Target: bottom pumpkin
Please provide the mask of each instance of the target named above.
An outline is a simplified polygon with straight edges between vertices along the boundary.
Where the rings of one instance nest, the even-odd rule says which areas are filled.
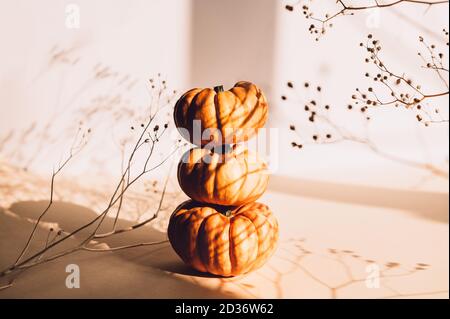
[[[205,204],[189,200],[177,207],[170,218],[168,229],[168,238],[173,248],[185,263],[199,271],[227,277],[246,273],[262,266],[273,253],[276,247],[278,239],[278,222],[272,213],[266,205],[254,202],[238,207],[230,207]]]

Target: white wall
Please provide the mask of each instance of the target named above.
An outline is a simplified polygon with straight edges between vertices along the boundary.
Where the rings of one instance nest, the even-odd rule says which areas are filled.
[[[331,181],[405,187],[410,187],[420,183],[427,174],[382,159],[365,148],[354,144],[312,145],[300,151],[291,149],[292,133],[287,129],[289,124],[297,124],[302,134],[310,134],[310,129],[297,121],[300,112],[292,105],[281,103],[280,95],[286,93],[285,81],[320,83],[324,90],[322,99],[338,108],[345,108],[355,87],[368,86],[363,74],[368,67],[362,62],[365,54],[357,44],[370,32],[382,40],[385,58],[396,70],[409,71],[418,76],[425,76],[424,85],[434,87],[438,80],[433,76],[409,68],[420,64],[416,54],[418,33],[429,35],[429,30],[440,30],[448,25],[448,11],[435,6],[425,12],[424,7],[406,6],[381,11],[379,27],[373,29],[367,26],[365,12],[355,16],[336,19],[334,28],[317,43],[307,31],[310,21],[306,21],[299,12],[291,13],[284,10],[285,2],[272,0],[221,1],[217,0],[165,1],[161,0],[141,1],[80,0],[74,2],[80,6],[80,29],[67,29],[65,25],[65,7],[70,1],[23,1],[0,1],[0,36],[2,43],[0,66],[0,136],[12,128],[26,128],[32,121],[45,122],[58,109],[69,114],[86,105],[94,94],[114,94],[117,89],[108,83],[85,89],[94,65],[98,63],[109,66],[122,75],[128,74],[139,83],[126,97],[135,103],[144,105],[148,99],[146,80],[160,71],[172,87],[182,91],[192,87],[222,84],[229,88],[236,81],[244,79],[257,83],[266,91],[271,107],[269,126],[279,128],[278,152],[279,164],[277,174]],[[404,157],[441,163],[448,158],[448,124],[422,130],[407,112],[383,110],[374,114],[373,129],[374,137],[383,149]],[[49,51],[54,47],[70,49],[69,59],[78,59],[75,67],[65,64],[48,64]],[[61,142],[46,146],[54,151],[35,163],[35,168],[47,172],[66,143]],[[335,117],[348,127],[354,128],[354,122],[341,112],[336,112]],[[102,128],[97,134],[99,141],[111,139],[111,132]],[[100,164],[107,166],[106,173],[117,168],[118,158]],[[331,11],[335,3],[315,5]],[[446,183],[433,183],[433,187],[446,190]],[[80,162],[77,171],[82,172],[89,163]],[[64,120],[70,122],[75,117],[67,116]],[[443,98],[443,105],[448,103],[448,98]],[[400,12],[409,19],[399,16]]]
[[[252,81],[264,89],[269,97],[273,86],[274,63],[276,47],[275,46],[277,10],[279,2],[271,0],[248,0],[244,1],[234,0],[225,1],[215,0],[193,0],[191,12],[192,16],[192,33],[191,70],[190,79],[193,86],[213,86],[223,84],[225,88],[231,87],[238,81],[245,80]]]
[[[365,72],[374,69],[363,62],[367,53],[357,45],[366,39],[367,34],[371,33],[382,42],[383,49],[381,54],[392,69],[399,73],[406,72],[421,83],[425,91],[446,90],[438,78],[431,72],[421,69],[422,60],[416,55],[419,48],[418,35],[423,35],[431,42],[446,43],[441,30],[448,27],[448,5],[429,8],[411,5],[403,5],[379,11],[379,25],[374,25],[368,14],[364,13],[335,19],[333,28],[317,42],[307,31],[312,21],[304,19],[298,8],[295,13],[285,11],[281,5],[278,11],[277,55],[275,64],[274,89],[276,97],[290,92],[285,86],[286,80],[301,84],[306,81],[314,84],[320,84],[325,92],[321,96],[323,103],[329,103],[336,108],[345,109],[356,87],[365,88],[371,85],[364,77]],[[299,176],[297,177],[361,184],[379,185],[385,187],[415,187],[419,185],[432,189],[448,190],[446,180],[429,178],[429,173],[407,167],[379,157],[365,147],[351,143],[330,145],[308,146],[300,151],[285,147],[280,147],[284,165],[281,167],[280,174]],[[381,109],[372,113],[373,120],[370,126],[373,138],[383,150],[401,157],[442,165],[448,158],[448,124],[425,128],[417,124],[414,113],[390,109]],[[296,124],[299,131],[305,135],[311,134],[308,122],[299,121],[302,105],[296,107],[277,99],[272,101],[272,123],[285,128],[290,124]],[[343,126],[358,132],[358,122],[346,112],[336,112],[332,117]],[[332,2],[326,4],[315,0],[310,6],[318,14],[322,12],[333,12],[337,6]],[[448,118],[448,96],[438,101],[436,106],[440,107],[444,117]],[[295,139],[293,134],[285,130],[282,135],[286,145]],[[316,97],[303,94],[304,90],[298,89],[300,99],[306,100]],[[429,32],[434,31],[440,35],[435,36]],[[448,47],[443,49],[448,53]]]
[[[45,123],[55,114],[64,113],[53,121],[53,135],[74,135],[63,130],[68,126],[77,126],[78,110],[89,105],[93,97],[120,94],[122,99],[138,105],[148,104],[149,96],[147,86],[149,77],[154,77],[160,72],[171,88],[180,90],[186,88],[190,61],[190,1],[141,0],[121,1],[117,0],[37,1],[0,1],[0,37],[2,41],[0,68],[0,137],[13,128],[19,133],[33,122]],[[68,140],[43,146],[41,153],[49,149],[50,153],[39,158],[33,165],[33,169],[48,173],[63,151],[67,151]],[[96,142],[92,147],[97,153],[117,152],[117,147],[112,141],[112,132],[100,125],[100,129],[93,128],[96,135]],[[66,27],[66,5],[72,3],[78,5],[80,12],[80,29],[70,29]],[[107,80],[101,81],[92,80],[94,65],[106,66],[118,75],[115,82]],[[106,172],[117,171],[119,158],[111,158],[100,163]],[[128,82],[137,81],[135,86],[128,92],[117,84],[126,74],[130,77]],[[67,62],[50,62],[49,57],[60,50],[66,50]],[[92,165],[88,162],[74,161],[74,172],[86,171]],[[32,148],[33,139],[20,146],[25,149]],[[99,142],[104,149],[98,152]]]

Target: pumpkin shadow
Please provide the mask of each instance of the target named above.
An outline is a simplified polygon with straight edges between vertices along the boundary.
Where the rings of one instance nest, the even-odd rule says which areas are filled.
[[[27,278],[18,277],[16,285],[3,291],[2,296],[14,296],[18,295],[35,297],[41,294],[57,297],[69,293],[88,293],[90,297],[120,296],[124,295],[158,298],[176,298],[180,297],[203,298],[236,298],[234,294],[208,288],[176,275],[215,278],[211,275],[197,272],[185,265],[173,250],[168,242],[162,244],[105,252],[97,252],[79,251],[30,269],[25,274]],[[8,210],[14,215],[7,215],[0,211],[0,237],[8,240],[0,240],[0,265],[6,267],[14,261],[29,235],[35,221],[49,202],[47,201],[23,201],[14,203]],[[86,207],[67,202],[55,201],[41,223],[48,226],[39,228],[30,247],[30,253],[40,251],[51,226],[55,231],[61,229],[67,232],[71,232],[98,216],[94,211]],[[100,248],[135,244],[144,242],[163,241],[167,238],[165,233],[146,225],[135,230],[96,240]],[[75,263],[79,265],[88,281],[84,282],[85,287],[89,286],[88,290],[78,289],[68,292],[64,289],[59,289],[59,281],[63,282],[66,275],[64,268],[67,263]],[[78,233],[59,249],[66,249],[83,241],[95,228],[88,227]],[[115,219],[111,217],[106,217],[99,232],[104,232],[110,230]],[[124,220],[118,220],[118,228],[128,227],[135,223]],[[117,286],[130,285],[129,280],[134,280],[132,286],[124,292]],[[27,284],[43,288],[36,290],[30,290]],[[56,249],[48,251],[47,257],[60,250]],[[115,289],[109,288],[113,282]],[[156,285],[159,289],[150,289]],[[98,277],[99,269],[103,269]],[[24,290],[30,292],[24,294]]]
[[[228,278],[226,277],[198,271],[185,264],[172,248],[168,242],[160,245],[126,249],[109,252],[128,261],[147,267],[156,268],[166,273],[208,278]],[[70,203],[56,201],[41,221],[44,223],[51,223],[55,225],[55,232],[59,228],[67,232],[72,232],[94,218],[98,216],[94,211],[86,207]],[[102,239],[96,239],[99,245],[104,244],[113,247],[125,245],[129,245],[142,242],[163,241],[167,238],[167,234],[154,228],[150,225],[144,226],[131,231],[119,234]],[[38,216],[48,203],[47,201],[25,201],[12,204],[9,210],[21,217],[31,220],[36,220]],[[88,236],[95,228],[95,224],[90,227],[84,229],[74,236],[77,243],[80,242]],[[106,217],[103,222],[98,233],[106,232],[110,230],[114,222],[114,218]],[[117,223],[117,229],[131,227],[135,223],[120,218]],[[198,203],[191,201],[191,205],[198,205]],[[217,206],[218,209],[222,207]],[[48,231],[41,231],[45,233]]]
[[[181,259],[178,261],[170,262],[166,264],[161,264],[159,268],[161,270],[176,274],[188,276],[207,278],[224,278],[226,277],[218,276],[213,274],[200,272],[182,262]]]
[[[242,290],[249,294],[254,291],[242,280],[227,281],[225,277],[199,272],[184,264],[168,244],[135,248],[105,253],[76,253],[48,263],[44,266],[31,269],[25,273],[26,277],[18,279],[16,286],[0,292],[1,297],[35,297],[43,294],[47,296],[91,297],[124,296],[123,287],[127,285],[126,296],[139,296],[159,298],[170,297],[227,298],[236,298],[236,291]],[[358,285],[363,279],[353,276],[341,282],[338,286],[326,284],[326,278],[322,278],[323,273],[313,268],[309,268],[307,260],[323,263],[324,260],[331,260],[339,267],[344,267],[350,274],[355,261],[363,266],[374,263],[383,267],[387,278],[398,278],[405,277],[409,282],[419,272],[428,270],[431,266],[427,264],[403,265],[394,261],[385,262],[378,260],[371,260],[350,250],[330,248],[325,252],[320,252],[306,248],[305,239],[294,239],[279,242],[278,252],[273,257],[273,261],[267,264],[267,268],[277,274],[274,278],[265,279],[264,286],[272,285],[278,291],[277,298],[285,298],[282,283],[293,271],[306,271],[307,276],[330,291],[330,297],[334,298],[339,296],[342,289]],[[32,225],[27,219],[35,219],[47,203],[46,201],[34,202],[18,202],[9,209],[21,219],[8,217],[0,211],[0,264],[17,257],[17,251],[22,247]],[[55,223],[69,231],[98,215],[88,208],[70,203],[56,202],[43,221]],[[121,245],[165,238],[165,234],[151,227],[146,226],[124,234],[124,239],[109,237],[108,246]],[[64,281],[66,275],[64,268],[68,262],[79,264],[84,276],[90,280],[81,284],[89,289],[67,289],[59,284]],[[426,294],[446,294],[446,291],[418,291],[417,295]],[[282,272],[276,265],[281,261],[292,266]],[[202,285],[209,280],[215,280],[219,283],[215,288]],[[416,294],[391,293],[388,297],[405,297]],[[41,245],[44,233],[40,232],[36,237]],[[135,272],[130,279],[123,273]],[[120,220],[121,225],[126,226],[129,222]],[[264,272],[256,271],[256,276],[263,275]],[[230,285],[234,287],[235,293],[229,290]],[[80,233],[76,239],[81,239],[84,234]],[[110,223],[110,219],[105,219],[106,225]],[[42,287],[39,289],[30,289],[30,287]]]

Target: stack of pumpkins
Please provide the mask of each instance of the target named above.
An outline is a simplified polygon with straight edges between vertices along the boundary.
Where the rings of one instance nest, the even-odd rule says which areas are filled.
[[[185,263],[199,271],[221,276],[234,276],[246,273],[263,265],[275,250],[278,238],[278,222],[266,205],[255,202],[266,190],[269,176],[266,163],[242,144],[264,126],[268,116],[268,106],[263,93],[257,86],[249,82],[240,81],[228,91],[224,91],[222,86],[204,89],[195,88],[185,93],[177,102],[174,111],[175,124],[184,138],[198,146],[191,149],[184,154],[178,166],[178,181],[182,189],[191,199],[179,205],[170,217],[168,235],[172,247]],[[201,125],[200,134],[195,134],[195,125]]]

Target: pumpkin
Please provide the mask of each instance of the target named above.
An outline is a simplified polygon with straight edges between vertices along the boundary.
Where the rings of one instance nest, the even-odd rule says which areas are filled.
[[[187,140],[199,146],[208,145],[234,144],[245,141],[257,133],[258,129],[264,126],[268,116],[268,105],[265,97],[262,91],[255,85],[249,82],[241,81],[234,85],[230,90],[224,91],[223,86],[218,86],[213,89],[209,88],[195,88],[190,90],[183,94],[176,104],[174,110],[174,121],[182,136]]]
[[[210,149],[196,147],[189,150],[182,156],[178,166],[178,182],[185,194],[196,201],[213,204],[229,206],[236,206],[255,201],[263,194],[266,189],[269,179],[269,175],[266,163],[255,154],[242,145],[238,144],[233,146],[225,145],[219,149],[218,147]]]
[[[178,206],[170,217],[168,229],[168,238],[174,250],[184,262],[199,271],[227,277],[240,275],[256,269],[263,265],[275,250],[278,239],[278,222],[272,213],[266,205],[254,202],[235,208],[220,206],[209,205],[189,200]]]

